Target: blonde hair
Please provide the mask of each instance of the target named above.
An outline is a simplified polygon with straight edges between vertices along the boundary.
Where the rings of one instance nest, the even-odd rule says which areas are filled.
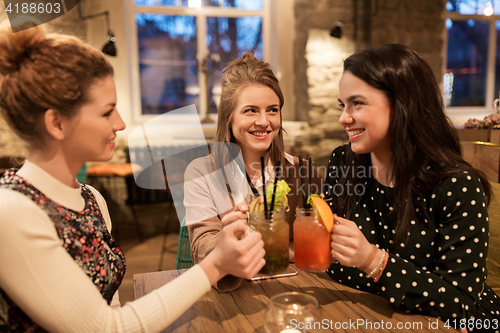
[[[280,128],[267,153],[273,165],[277,165],[277,161],[281,161],[281,165],[284,165],[284,148],[281,109],[284,103],[284,98],[278,80],[274,74],[268,63],[258,60],[251,51],[247,51],[241,58],[235,60],[228,64],[224,71],[222,78],[222,89],[218,114],[218,120],[215,138],[215,142],[228,142],[235,143],[235,139],[231,130],[231,123],[232,115],[242,88],[252,84],[261,84],[268,87],[274,91],[280,100]]]
[[[46,34],[41,25],[18,33],[13,33],[4,29],[0,29],[0,111],[14,132],[31,146],[36,148],[42,145],[46,134],[42,119],[47,109],[54,109],[62,115],[69,118],[75,116],[82,105],[88,102],[88,89],[96,80],[105,78],[113,74],[113,68],[100,51],[86,44],[76,37],[58,34]]]

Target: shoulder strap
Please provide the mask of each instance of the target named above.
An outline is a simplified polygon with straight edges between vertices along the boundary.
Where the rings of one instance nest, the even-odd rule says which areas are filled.
[[[228,184],[228,180],[224,170],[225,169],[221,168],[221,171],[223,175],[227,191],[230,198],[231,203],[233,208],[234,209],[236,205],[235,204],[230,188]],[[212,170],[212,172],[216,172],[211,153],[210,155],[210,159]]]

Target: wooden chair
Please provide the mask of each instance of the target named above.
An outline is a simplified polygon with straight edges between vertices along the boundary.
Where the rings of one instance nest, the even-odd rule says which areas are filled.
[[[493,191],[493,195],[488,209],[489,217],[489,231],[490,233],[487,263],[488,276],[486,281],[491,288],[500,296],[500,183],[491,183]]]
[[[183,210],[183,192],[184,174],[189,163],[199,157],[208,155],[209,147],[205,144],[197,144],[195,145],[163,146],[156,146],[146,149],[142,147],[127,148],[126,154],[131,161],[147,167],[138,175],[137,179],[131,178],[127,184],[129,189],[134,188],[134,193],[129,193],[129,198],[134,198],[134,194],[143,202],[150,202],[151,198],[156,198],[166,194],[169,210],[164,221],[164,230],[158,270],[162,270],[164,253],[169,251],[170,247],[166,246],[167,235],[171,230],[172,223],[178,223],[183,219],[185,214]],[[180,236],[188,238],[187,231],[182,232],[181,228]]]
[[[180,230],[179,235],[178,248],[177,252],[176,265],[175,269],[179,269],[188,268],[192,267],[194,264],[191,257],[189,236],[187,227],[185,224],[185,219],[183,219]]]
[[[16,168],[20,168],[23,164],[25,159],[21,157],[13,156],[2,156],[4,157],[0,157],[0,174],[2,174],[7,170],[14,167]]]

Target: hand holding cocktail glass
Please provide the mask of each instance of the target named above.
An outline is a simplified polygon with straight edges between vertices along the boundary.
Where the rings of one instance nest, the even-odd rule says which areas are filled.
[[[263,243],[261,234],[257,232],[253,232],[240,239],[239,235],[243,234],[248,228],[247,224],[242,221],[235,221],[222,229],[217,245],[212,252],[219,252],[220,256],[214,255],[218,258],[226,258],[223,262],[218,263],[220,277],[228,274],[248,279],[254,277],[257,273],[265,265]]]
[[[222,225],[225,226],[229,224],[239,220],[246,221],[248,216],[248,207],[245,202],[242,202],[235,206],[233,212],[229,213],[222,218],[221,221]]]
[[[335,215],[334,218],[335,223],[332,230],[331,239],[331,253],[339,263],[345,266],[357,267],[366,272],[369,273],[380,259],[381,254],[375,252],[375,256],[371,256],[374,247],[366,238],[355,222]],[[376,252],[382,252],[380,249]]]

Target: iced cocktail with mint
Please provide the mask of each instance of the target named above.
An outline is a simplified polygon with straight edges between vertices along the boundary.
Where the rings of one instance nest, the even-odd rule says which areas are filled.
[[[289,247],[290,227],[284,218],[286,209],[288,208],[288,202],[286,196],[290,189],[284,180],[277,182],[273,211],[268,211],[268,217],[265,213],[263,196],[260,196],[252,201],[249,208],[250,217],[249,222],[250,228],[261,233],[264,243],[266,265],[261,269],[260,274],[271,275],[278,273],[287,269],[289,262]],[[270,202],[272,198],[273,184],[267,186],[268,195],[266,195],[267,199],[268,209],[270,209]]]

